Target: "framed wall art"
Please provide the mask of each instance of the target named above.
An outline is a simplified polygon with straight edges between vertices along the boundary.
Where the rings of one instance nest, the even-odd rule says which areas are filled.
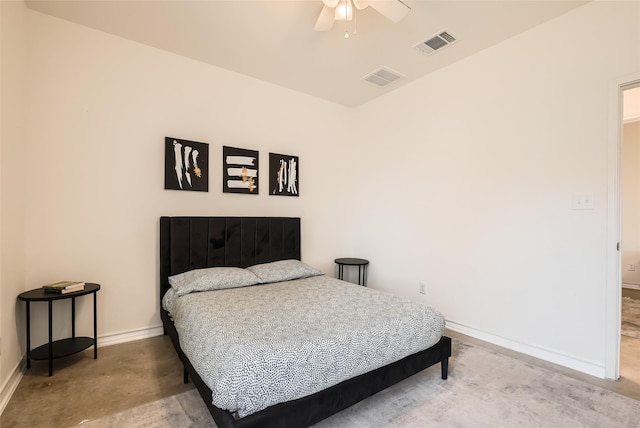
[[[258,159],[259,151],[223,146],[223,192],[229,193],[259,194],[259,189],[258,170],[259,168]]]
[[[174,190],[180,190],[208,192],[209,171],[208,170],[208,144],[169,137],[165,137],[165,189]]]
[[[294,196],[299,196],[299,158],[295,156],[272,153],[269,153],[269,192],[271,195]]]

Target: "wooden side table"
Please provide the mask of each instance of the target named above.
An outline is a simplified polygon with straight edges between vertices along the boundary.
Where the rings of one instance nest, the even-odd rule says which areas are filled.
[[[369,261],[365,259],[355,258],[337,258],[334,263],[338,264],[338,278],[342,280],[344,275],[344,266],[358,266],[358,284],[366,287],[366,269]]]
[[[31,360],[49,360],[49,376],[53,375],[53,360],[57,358],[68,356],[82,351],[94,345],[94,359],[97,359],[97,292],[100,288],[100,284],[90,283],[86,283],[84,290],[65,294],[46,292],[41,288],[35,289],[21,293],[18,297],[19,300],[26,302],[26,327],[27,369],[31,367]],[[30,348],[30,302],[44,301],[48,303],[48,343],[42,345],[32,350]],[[70,299],[72,300],[72,337],[64,339],[53,341],[52,326],[52,301]],[[89,337],[76,337],[75,332],[75,298],[93,293],[93,323],[94,331],[93,338]]]

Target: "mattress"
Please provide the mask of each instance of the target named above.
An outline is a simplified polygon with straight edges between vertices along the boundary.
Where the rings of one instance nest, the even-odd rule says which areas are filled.
[[[242,417],[276,404],[304,397],[427,348],[438,342],[444,332],[445,318],[431,307],[400,297],[325,276],[315,276],[309,278],[237,288],[190,293],[179,297],[170,289],[162,301],[173,319],[179,336],[181,348],[203,380],[212,391],[212,404]]]

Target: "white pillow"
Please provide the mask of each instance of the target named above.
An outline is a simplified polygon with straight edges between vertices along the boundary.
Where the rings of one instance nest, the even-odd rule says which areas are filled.
[[[209,268],[193,270],[169,277],[169,283],[179,297],[192,292],[216,290],[241,287],[259,284],[261,281],[255,274],[245,269],[234,267],[215,267]]]
[[[292,259],[288,260],[285,260],[251,266],[247,270],[252,272],[259,278],[262,283],[268,283],[285,281],[310,277],[315,276],[324,275],[324,273],[315,268],[308,265],[298,260]]]

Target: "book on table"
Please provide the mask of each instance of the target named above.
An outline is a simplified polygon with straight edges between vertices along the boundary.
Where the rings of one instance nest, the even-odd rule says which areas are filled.
[[[43,289],[47,292],[59,293],[64,294],[84,290],[85,282],[71,281],[59,281],[59,282],[43,285]]]

